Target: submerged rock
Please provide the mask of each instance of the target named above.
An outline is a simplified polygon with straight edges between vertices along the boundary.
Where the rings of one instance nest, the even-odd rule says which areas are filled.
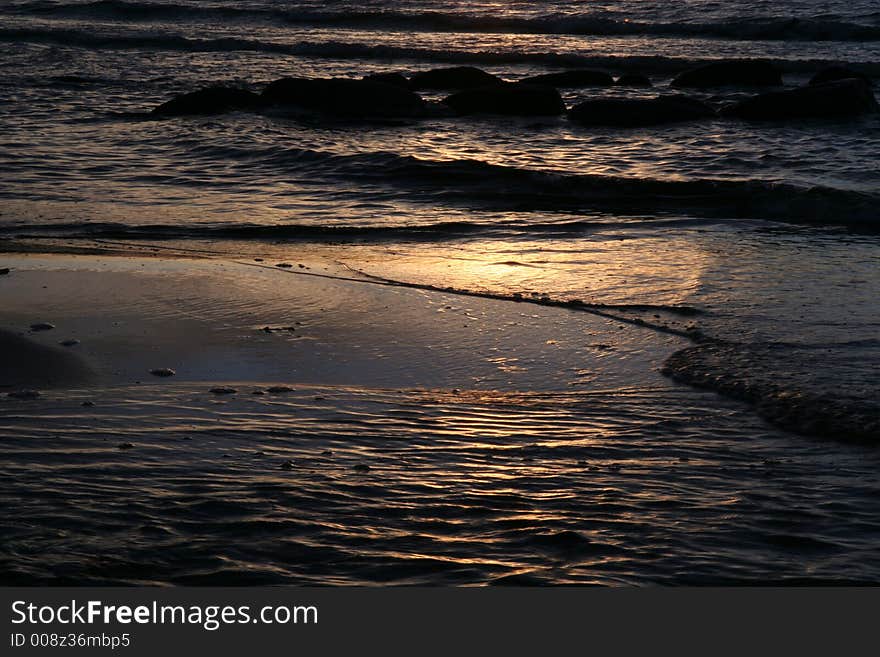
[[[150,374],[159,377],[170,377],[176,374],[175,370],[168,368],[158,368],[150,370]]]
[[[614,84],[614,78],[609,74],[601,71],[587,70],[580,69],[534,76],[522,80],[522,83],[527,84],[547,85],[559,88],[576,88],[594,86],[610,86]]]
[[[653,87],[651,79],[646,76],[641,74],[625,74],[618,78],[615,83],[618,86],[641,87]]]
[[[694,87],[701,88],[719,86],[781,86],[783,82],[780,72],[771,62],[759,61],[723,61],[710,63],[682,73],[672,80],[671,85],[677,87]]]
[[[7,393],[7,397],[24,400],[38,399],[41,395],[38,391],[34,390],[19,390]]]
[[[125,450],[134,448],[134,444],[130,442],[123,442],[117,445],[118,449]]]
[[[848,79],[857,79],[861,80],[867,84],[872,85],[872,79],[864,74],[856,71],[848,67],[840,66],[832,66],[821,71],[812,77],[808,84],[814,85]]]
[[[419,117],[425,115],[425,103],[418,94],[396,85],[377,81],[334,78],[284,78],[270,83],[263,91],[261,97],[265,105],[292,106],[340,117],[353,118],[402,118]]]
[[[696,99],[677,95],[673,96],[662,96],[650,99],[606,98],[584,101],[570,110],[568,115],[571,120],[584,125],[622,127],[637,127],[696,120],[716,117],[716,112],[712,107]]]
[[[43,322],[39,323],[35,323],[30,326],[31,331],[37,332],[51,330],[55,328],[53,324]]]
[[[226,395],[238,393],[236,389],[229,387],[215,387],[210,390],[211,393],[219,395]]]
[[[80,344],[80,341],[76,339],[68,339],[61,341],[59,344],[66,347],[70,347],[75,346]]]
[[[389,72],[385,73],[375,73],[363,77],[362,80],[388,84],[406,89],[410,89],[410,82],[403,74],[394,72]]]
[[[286,460],[278,467],[281,469],[286,471],[290,471],[294,469],[295,465],[293,461],[291,460]]]
[[[294,390],[287,386],[274,386],[267,388],[267,392],[274,394],[278,394],[290,392]]]
[[[440,90],[449,89],[460,90],[488,86],[494,84],[500,84],[504,82],[501,78],[477,68],[468,66],[461,66],[429,70],[414,74],[409,81],[410,87],[417,90],[426,89],[436,89]]]
[[[259,108],[262,103],[258,95],[245,89],[220,86],[213,86],[204,89],[179,95],[153,109],[152,114],[162,116],[211,115],[219,114],[234,110],[243,110]]]
[[[358,472],[367,472],[371,470],[370,465],[360,463],[353,466],[353,470],[354,470]]]
[[[554,87],[519,83],[505,83],[461,91],[444,99],[443,103],[462,115],[479,113],[526,116],[555,116],[565,113],[565,105],[558,91]]]
[[[752,120],[777,120],[807,118],[828,118],[859,115],[878,111],[878,104],[870,86],[860,79],[851,78],[832,82],[810,85],[791,90],[761,94],[739,102],[723,110],[723,115]]]

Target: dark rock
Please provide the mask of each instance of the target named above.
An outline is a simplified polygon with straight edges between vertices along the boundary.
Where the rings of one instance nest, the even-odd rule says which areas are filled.
[[[132,449],[134,446],[134,444],[130,442],[124,442],[117,445],[118,448],[123,450]]]
[[[39,392],[35,390],[21,390],[17,391],[10,392],[6,395],[11,398],[23,400],[29,400],[38,398],[41,396]]]
[[[279,466],[281,470],[289,471],[293,470],[295,467],[294,461],[290,460],[286,460]]]
[[[267,388],[267,392],[273,394],[277,394],[290,392],[294,389],[286,386],[274,386]]]
[[[582,102],[569,111],[570,120],[586,125],[624,127],[648,126],[716,117],[716,112],[712,107],[698,100],[684,96],[662,96],[651,99],[602,98]]]
[[[783,84],[781,74],[772,63],[764,61],[722,61],[710,63],[682,73],[672,80],[671,85],[677,87],[694,87],[701,88],[717,86],[779,86]]]
[[[210,390],[211,393],[219,395],[225,395],[234,394],[238,391],[236,389],[229,387],[215,387]]]
[[[8,275],[10,273],[10,269],[8,268],[0,268],[0,276],[4,275]]]
[[[31,324],[30,329],[35,332],[44,331],[50,330],[56,328],[53,324],[43,322],[39,323]]]
[[[83,401],[81,404],[82,407],[94,407],[94,402],[90,401]]]
[[[806,118],[826,118],[858,115],[878,111],[878,104],[871,87],[860,79],[851,78],[833,82],[810,85],[791,90],[761,94],[737,103],[723,110],[723,115],[752,120],[776,120]]]
[[[214,115],[234,110],[244,110],[260,108],[261,102],[260,97],[256,94],[244,89],[219,86],[215,86],[179,95],[153,109],[152,114],[163,116]]]
[[[271,83],[262,91],[262,99],[268,105],[292,106],[345,118],[403,118],[424,116],[425,104],[419,95],[407,89],[391,84],[371,80],[284,78]]]
[[[404,75],[394,72],[390,72],[388,73],[377,73],[369,75],[363,77],[362,80],[384,83],[406,89],[410,89],[410,82]]]
[[[505,83],[490,86],[464,90],[448,97],[442,102],[460,114],[470,114],[481,113],[526,116],[551,116],[563,114],[565,110],[565,105],[558,91],[554,87],[516,83]]]
[[[357,464],[353,466],[353,469],[358,472],[367,472],[371,469],[369,465],[365,464]]]
[[[159,377],[170,377],[176,374],[175,370],[168,368],[158,368],[150,370],[150,374]]]
[[[594,86],[610,86],[614,84],[614,80],[612,76],[605,72],[589,70],[572,70],[562,72],[538,75],[527,78],[521,81],[525,84],[533,84],[546,85],[561,88],[576,88]]]
[[[435,69],[414,74],[409,81],[411,89],[448,89],[461,90],[503,83],[501,78],[474,67],[463,66],[449,68]]]
[[[61,341],[59,344],[66,347],[71,347],[80,344],[80,341],[76,339],[68,339]]]
[[[292,268],[292,264],[288,263],[279,263],[274,266],[281,268]]]
[[[647,76],[640,74],[625,74],[618,78],[615,83],[618,86],[641,87],[652,87],[652,82]]]
[[[809,82],[810,85],[822,84],[841,80],[853,78],[861,80],[869,85],[873,84],[871,78],[864,74],[847,67],[839,66],[832,66],[821,71],[812,77]]]

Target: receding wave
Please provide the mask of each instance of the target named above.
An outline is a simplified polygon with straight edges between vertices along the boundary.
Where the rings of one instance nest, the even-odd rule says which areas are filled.
[[[30,42],[93,49],[144,50],[163,50],[185,52],[254,52],[338,60],[405,60],[440,64],[507,65],[530,65],[552,67],[585,67],[606,68],[621,71],[652,71],[662,73],[673,73],[713,61],[718,58],[673,57],[658,55],[602,55],[545,51],[501,50],[452,50],[337,41],[309,41],[281,42],[229,37],[207,39],[155,34],[99,34],[83,30],[60,28],[0,28],[0,42]],[[786,72],[813,72],[842,62],[836,59],[771,59],[778,68]],[[867,75],[880,76],[880,62],[854,62]]]
[[[575,174],[507,166],[471,159],[431,160],[384,151],[344,154],[274,145],[250,148],[239,146],[209,144],[187,149],[187,157],[213,166],[218,161],[246,161],[249,167],[271,177],[304,171],[313,179],[323,179],[336,191],[339,182],[356,191],[357,196],[383,198],[391,192],[398,200],[436,206],[461,207],[479,211],[527,213],[531,212],[620,217],[685,217],[707,219],[769,220],[803,224],[851,226],[870,233],[880,229],[880,193],[821,186],[807,186],[755,179],[739,180],[694,179],[678,180],[592,174]],[[350,229],[305,227],[279,228],[262,226],[244,231],[292,231],[294,238],[306,229],[305,237],[321,237],[323,231],[366,231],[362,236],[375,235],[377,229],[358,226]],[[540,220],[517,225],[517,229],[545,234],[585,228],[577,224],[544,223]],[[445,232],[448,226],[467,231],[508,230],[508,225],[440,224],[439,233]],[[191,183],[198,186],[209,184],[200,178]],[[420,227],[404,229],[425,233],[430,231]],[[178,184],[188,185],[187,180],[178,177]]]
[[[366,10],[352,11],[241,7],[221,5],[156,4],[121,0],[100,0],[91,3],[49,4],[42,2],[27,3],[14,8],[20,13],[66,17],[82,17],[139,21],[236,19],[275,23],[330,27],[437,32],[556,34],[611,36],[646,35],[724,38],[739,40],[864,41],[880,41],[880,26],[821,17],[745,17],[713,22],[654,22],[634,21],[613,12],[593,12],[577,15],[552,13],[527,17],[424,11]]]
[[[832,437],[840,440],[874,443],[880,442],[880,389],[877,377],[863,365],[875,358],[880,344],[876,339],[833,345],[751,344],[708,343],[680,351],[672,355],[664,365],[663,372],[675,380],[715,391],[753,404],[761,415],[784,428],[806,434]]]

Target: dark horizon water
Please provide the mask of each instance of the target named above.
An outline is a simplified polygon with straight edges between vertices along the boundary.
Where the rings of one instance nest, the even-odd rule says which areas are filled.
[[[848,441],[875,443],[880,435],[880,317],[877,300],[880,289],[880,114],[846,119],[750,123],[729,118],[648,128],[581,128],[564,118],[456,117],[374,122],[333,120],[323,116],[243,113],[155,120],[147,112],[176,95],[219,82],[256,90],[284,76],[351,77],[390,71],[410,73],[451,65],[473,65],[510,80],[577,67],[648,75],[654,87],[563,90],[566,104],[604,95],[642,97],[667,92],[675,74],[711,60],[751,58],[769,59],[782,71],[786,87],[799,86],[828,65],[843,64],[880,78],[880,12],[875,1],[690,2],[461,2],[452,0],[332,2],[94,0],[90,1],[18,0],[0,5],[0,240],[94,245],[130,240],[163,248],[201,249],[218,257],[261,254],[285,260],[304,250],[367,274],[427,286],[602,303],[692,307],[702,311],[687,323],[709,342],[679,358],[666,373],[749,403],[717,401],[682,384],[682,397],[645,398],[645,423],[669,405],[673,416],[709,418],[696,431],[705,439],[718,429],[727,443],[768,444],[772,464],[790,449],[799,453],[797,508],[820,504],[808,489],[821,468],[840,461],[844,479],[813,482],[829,499],[815,554],[827,555],[816,578],[880,581],[866,554],[878,528],[858,508],[875,504],[877,483],[870,468],[852,465],[865,452]],[[755,89],[721,88],[692,93],[717,107],[755,93]],[[758,550],[725,575],[748,580],[767,554]],[[725,472],[717,489],[714,469],[695,489],[729,492],[735,468]],[[551,539],[550,551],[587,549],[565,533]],[[670,563],[650,581],[687,581]],[[767,512],[767,523],[784,522],[783,504]],[[810,578],[792,559],[784,572]],[[663,468],[642,471],[648,488]],[[489,567],[472,580],[484,582],[498,574]],[[733,549],[734,538],[705,543]],[[809,517],[796,534],[810,536]],[[640,581],[635,567],[621,580]],[[639,501],[620,513],[640,513]],[[459,571],[447,581],[468,580]]]

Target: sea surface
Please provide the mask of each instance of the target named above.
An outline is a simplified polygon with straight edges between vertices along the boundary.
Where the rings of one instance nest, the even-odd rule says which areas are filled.
[[[230,556],[242,581],[485,583],[516,575],[515,582],[674,583],[794,580],[880,582],[877,455],[872,446],[880,437],[880,116],[760,124],[726,119],[635,129],[584,128],[560,118],[478,117],[383,121],[347,121],[318,116],[242,113],[156,120],[148,111],[177,94],[221,82],[254,89],[284,76],[347,77],[471,64],[510,80],[577,67],[650,76],[655,87],[565,90],[566,103],[604,95],[652,96],[667,90],[675,74],[714,59],[771,59],[792,88],[829,65],[846,64],[880,80],[880,8],[874,1],[678,2],[283,1],[5,0],[0,7],[0,238],[56,245],[135,243],[220,258],[271,254],[282,260],[304,250],[348,269],[353,276],[515,299],[651,307],[627,318],[648,333],[670,329],[693,340],[664,367],[666,387],[613,395],[598,377],[592,388],[600,403],[587,405],[555,378],[432,408],[417,407],[406,421],[475,426],[457,436],[427,432],[378,490],[356,481],[342,494],[323,478],[301,491],[311,515],[293,528],[274,516],[292,484],[260,480],[233,503],[227,493],[249,481],[242,473],[224,473],[221,501],[202,499],[201,483],[187,490],[191,462],[169,460],[166,485],[194,498],[177,508],[185,522],[145,515],[136,547],[149,553],[156,540],[197,551],[188,541],[206,516],[220,524],[191,569],[171,561],[154,576],[134,568],[139,552],[106,576],[82,560],[63,567],[70,527],[46,510],[65,490],[66,473],[39,495],[26,466],[30,438],[39,435],[39,415],[1,417],[10,460],[4,499],[34,513],[31,530],[3,527],[16,543],[3,554],[10,581],[52,581],[54,562],[66,582],[138,581],[220,583],[231,576],[214,545],[264,532],[297,544],[303,567],[284,550]],[[491,459],[496,447],[538,451],[569,439],[578,413],[607,422],[614,447],[596,467],[633,460],[638,491],[616,474],[584,484],[590,464],[554,476]],[[396,450],[413,434],[397,423],[381,428],[392,405],[386,391],[339,389],[339,404],[312,423],[314,459],[342,439],[339,428],[351,412],[374,428],[343,432],[349,449],[392,441]],[[326,533],[333,522],[319,514],[359,499],[364,534]],[[169,397],[143,398],[140,441],[177,412]],[[510,414],[509,425],[491,427],[492,444],[478,428],[494,393]],[[119,465],[113,452],[106,495],[148,465]],[[262,452],[277,448],[277,415],[256,422]],[[754,89],[726,88],[694,93],[717,106],[750,94]],[[64,417],[52,415],[55,434],[75,448],[85,420],[64,434]],[[47,526],[55,532],[54,557],[37,568]],[[306,391],[291,404],[302,428]],[[478,552],[497,530],[498,553]],[[568,464],[582,461],[570,444],[562,454]],[[461,499],[444,498],[443,475]],[[390,491],[402,495],[400,504],[381,501]],[[673,474],[687,463],[707,470]],[[697,310],[684,320],[674,313],[681,307]]]

